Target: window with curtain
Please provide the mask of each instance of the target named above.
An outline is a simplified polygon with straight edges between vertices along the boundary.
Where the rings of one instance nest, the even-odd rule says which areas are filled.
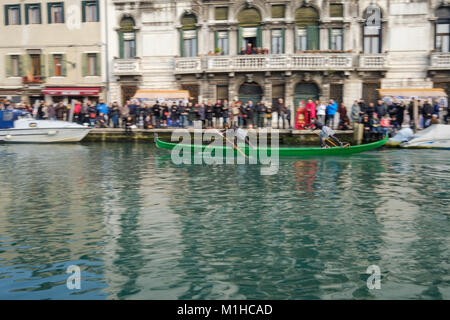
[[[90,53],[87,55],[88,69],[88,76],[97,76],[97,54],[95,53]]]
[[[370,7],[364,11],[364,17],[366,20],[363,26],[363,50],[365,54],[376,54],[381,53],[381,37],[382,33],[381,16],[381,10],[377,7]],[[375,16],[375,19],[372,18]]]
[[[129,59],[136,57],[136,34],[134,29],[135,25],[134,19],[130,17],[126,17],[121,20],[120,24],[119,37],[120,58]]]
[[[64,3],[60,2],[62,3],[48,3],[48,22],[51,23],[64,23],[64,16],[63,7]]]
[[[53,75],[56,76],[62,76],[62,69],[63,59],[61,54],[54,54],[53,57]]]
[[[187,30],[183,32],[184,48],[183,46],[184,57],[193,57],[197,56],[197,43],[196,30]]]
[[[181,41],[180,46],[181,56],[186,57],[192,57],[197,56],[197,45],[198,47],[197,38],[197,17],[193,14],[186,14],[181,18],[181,23],[182,27],[180,31],[180,39]]]
[[[20,59],[18,55],[12,55],[10,56],[11,62],[11,76],[14,77],[19,77],[20,75],[20,63],[19,59]]]
[[[229,53],[229,44],[228,31],[218,31],[216,35],[217,37],[217,48],[219,48],[222,55],[228,55]]]
[[[343,29],[330,29],[331,34],[330,41],[330,49],[333,50],[343,50]]]
[[[5,25],[19,25],[21,24],[20,13],[20,5],[6,5],[5,8]]]
[[[279,29],[276,29],[271,31],[272,45],[272,53],[275,54],[283,54],[284,52],[284,47],[283,30]]]
[[[364,53],[367,54],[374,54],[381,53],[380,38],[380,29],[379,29],[375,27],[366,27],[365,25],[364,30]]]
[[[26,17],[27,19],[26,23],[29,24],[40,24],[41,22],[41,9],[40,4],[26,4]]]
[[[319,29],[319,21],[320,17],[318,12],[315,8],[311,7],[301,7],[295,12],[296,36],[296,51],[315,50],[320,50]]]
[[[82,4],[82,21],[85,22],[98,22],[99,20],[99,7],[98,0],[91,0],[89,1],[83,1]]]
[[[301,51],[305,51],[308,50],[307,45],[307,30],[304,28],[300,28],[302,29],[297,29],[296,36],[296,44],[297,50]]]
[[[437,9],[436,15],[438,19],[437,20],[435,28],[435,47],[436,51],[441,52],[450,52],[450,7],[441,7]]]
[[[450,40],[449,42],[450,36],[450,24],[437,24],[436,27],[436,51],[443,52],[449,52],[450,50]]]

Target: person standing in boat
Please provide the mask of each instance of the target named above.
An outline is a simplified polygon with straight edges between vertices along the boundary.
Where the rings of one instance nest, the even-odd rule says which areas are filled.
[[[335,136],[335,134],[334,130],[329,127],[324,125],[320,122],[316,120],[316,121],[304,127],[313,127],[313,130],[318,129],[320,130],[319,139],[320,139],[321,147],[323,148],[327,148],[330,146],[327,146],[326,141],[329,140],[337,144],[342,148],[344,144]]]
[[[234,125],[234,124],[231,125],[227,123],[225,125],[223,130],[219,130],[222,135],[226,135],[226,137],[233,137],[234,139],[234,148],[237,148],[238,142],[243,142],[248,145],[251,146],[248,135],[248,131],[239,127]]]

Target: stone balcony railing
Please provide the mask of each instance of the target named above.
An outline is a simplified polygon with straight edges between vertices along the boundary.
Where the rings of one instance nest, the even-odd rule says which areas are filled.
[[[450,69],[450,53],[444,53],[440,52],[438,53],[432,53],[430,57],[430,68],[428,69],[441,70]]]
[[[388,61],[387,56],[386,54],[363,54],[359,55],[359,69],[368,70],[382,70],[387,69],[388,65]]]
[[[142,74],[141,65],[141,61],[138,57],[134,59],[115,59],[113,62],[113,74],[118,76],[123,75],[140,75]]]
[[[353,58],[352,54],[343,53],[341,54],[320,53],[316,54],[312,53],[304,53],[306,54],[283,55],[253,55],[231,56],[210,56],[186,58],[175,58],[175,73],[181,74],[185,73],[214,72],[238,72],[261,71],[312,70],[322,71],[329,70],[340,71],[351,70],[353,67]]]

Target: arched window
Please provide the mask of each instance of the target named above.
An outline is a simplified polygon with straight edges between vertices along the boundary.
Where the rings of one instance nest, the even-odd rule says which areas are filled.
[[[246,8],[239,13],[237,18],[239,26],[238,31],[238,48],[241,54],[248,54],[257,53],[257,48],[263,49],[262,46],[262,30],[260,26],[262,19],[260,12],[255,8]]]
[[[365,21],[363,25],[363,50],[365,54],[377,54],[382,52],[382,47],[381,40],[382,32],[381,11],[379,7],[375,6],[369,6],[364,12],[363,17]]]
[[[435,33],[435,47],[436,51],[441,52],[450,52],[450,7],[441,7],[437,9],[436,15],[438,19],[437,20],[435,28],[436,28]]]
[[[186,14],[182,17],[181,22],[182,26],[180,32],[180,51],[182,57],[192,57],[197,56],[198,48],[197,50],[198,43],[197,39],[198,35],[197,28],[197,17],[193,14]]]
[[[119,38],[120,58],[127,59],[136,58],[136,40],[135,23],[133,18],[129,17],[124,17],[120,23]]]
[[[296,23],[295,39],[296,51],[315,50],[320,50],[319,21],[319,12],[315,8],[311,7],[300,7],[295,13],[295,25]]]

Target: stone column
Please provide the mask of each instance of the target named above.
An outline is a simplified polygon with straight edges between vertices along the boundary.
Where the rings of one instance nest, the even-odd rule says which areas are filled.
[[[351,105],[352,107],[354,100],[358,100],[362,97],[363,91],[363,81],[355,77],[353,78],[349,78],[344,80],[343,93],[343,101],[346,106],[348,110],[351,110]]]
[[[237,48],[237,26],[231,26],[228,28],[229,36],[229,54],[232,55],[237,55],[238,53],[239,48]]]
[[[291,73],[287,73],[286,75],[285,88],[285,103],[286,107],[288,106],[292,106],[290,107],[293,108],[294,102],[294,87],[293,78]]]
[[[238,95],[236,91],[236,81],[234,73],[229,73],[228,89],[228,93],[229,101],[232,101],[236,99]]]
[[[271,103],[272,101],[272,82],[269,75],[266,74],[265,78],[264,79],[264,96],[263,98],[266,103]]]
[[[295,33],[294,23],[290,23],[286,25],[285,34],[285,40],[284,38],[285,44],[285,53],[288,54],[294,54],[295,52],[295,40],[294,42],[295,37],[294,33]]]

